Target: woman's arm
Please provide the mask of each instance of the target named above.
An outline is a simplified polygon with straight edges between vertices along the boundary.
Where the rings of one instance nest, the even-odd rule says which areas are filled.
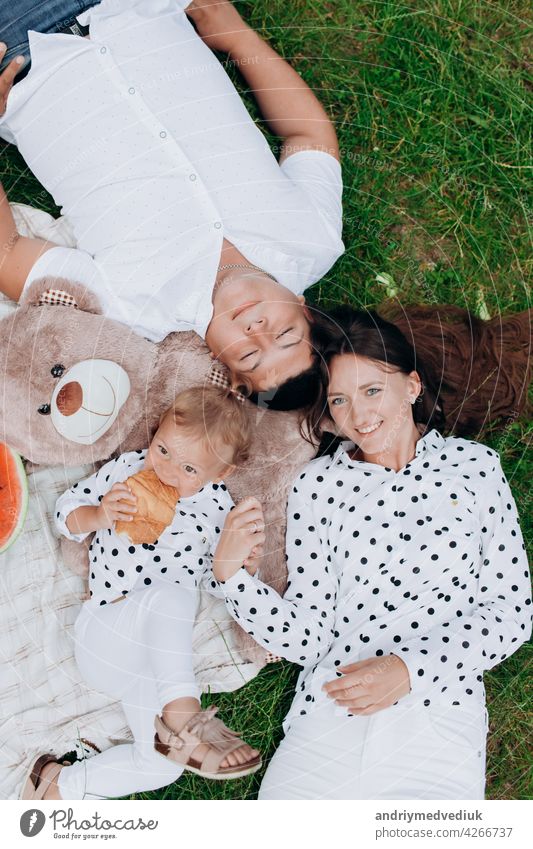
[[[478,585],[477,604],[472,612],[456,616],[432,629],[429,634],[403,642],[395,651],[409,669],[412,691],[418,695],[434,687],[442,688],[450,675],[479,673],[492,668],[518,649],[528,638],[531,631],[531,587],[527,559],[515,503],[497,457],[494,470],[490,478],[485,479],[483,499],[480,510],[482,551]]]
[[[295,485],[290,496],[287,511],[287,561],[289,580],[284,597],[243,568],[224,582],[218,582],[212,574],[206,584],[207,590],[224,597],[230,614],[255,640],[270,651],[301,665],[312,663],[321,657],[332,643],[338,582],[328,564],[310,506]]]
[[[279,162],[299,150],[314,149],[324,151],[339,159],[338,143],[334,127],[322,106],[312,91],[293,68],[280,56],[252,29],[246,24],[238,12],[228,0],[196,0],[187,8],[187,14],[193,19],[202,38],[212,49],[226,52],[236,64],[255,96],[262,114],[272,131],[284,140]]]

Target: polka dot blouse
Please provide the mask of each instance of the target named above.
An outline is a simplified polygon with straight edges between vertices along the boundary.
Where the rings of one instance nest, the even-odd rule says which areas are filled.
[[[309,463],[293,485],[288,504],[287,553],[289,584],[284,598],[243,568],[223,584],[211,579],[212,589],[222,593],[233,617],[264,647],[304,667],[290,715],[304,714],[325,697],[320,685],[340,674],[335,667],[375,656],[395,654],[407,663],[412,689],[407,699],[467,706],[484,699],[483,672],[501,662],[527,639],[531,628],[531,595],[527,562],[515,504],[496,453],[481,444],[457,438],[444,438],[434,429],[417,442],[415,458],[400,471],[349,458],[352,443],[344,442],[332,457],[322,457]]]
[[[227,514],[234,504],[224,484],[205,485],[197,494],[178,501],[174,520],[154,544],[132,545],[126,536],[118,535],[111,529],[102,529],[96,532],[89,548],[89,587],[91,602],[102,605],[132,591],[148,587],[157,576],[194,589],[208,568]],[[123,481],[143,468],[146,451],[126,453],[102,466],[94,475],[77,483],[59,498],[56,505],[56,524],[60,532],[70,540],[83,541],[89,534],[72,534],[65,524],[70,512],[83,505],[97,506],[114,483]]]

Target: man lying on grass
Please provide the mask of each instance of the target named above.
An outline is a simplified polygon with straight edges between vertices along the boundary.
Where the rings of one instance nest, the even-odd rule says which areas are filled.
[[[229,1],[197,0],[188,6],[186,0],[84,3],[65,0],[59,13],[57,3],[25,0],[15,23],[8,5],[0,9],[0,29],[5,40],[3,73],[0,78],[0,136],[16,145],[29,166],[72,224],[78,245],[76,250],[18,236],[5,195],[0,196],[0,291],[17,301],[24,287],[40,276],[62,277],[83,283],[97,293],[106,313],[144,336],[157,342],[173,331],[195,330],[238,381],[257,391],[278,386],[312,366],[308,313],[303,292],[327,272],[342,253],[341,175],[335,130],[320,103],[298,74],[245,23]],[[239,68],[272,132],[283,140],[278,163],[212,49],[226,53]]]

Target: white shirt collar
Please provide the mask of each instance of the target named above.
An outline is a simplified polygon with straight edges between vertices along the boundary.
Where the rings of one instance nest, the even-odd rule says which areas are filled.
[[[357,466],[364,467],[367,471],[383,469],[387,471],[392,471],[389,467],[380,466],[380,465],[361,460],[354,460],[350,458],[349,453],[355,447],[355,443],[350,440],[343,440],[339,446],[333,457],[332,464],[338,464],[342,463],[350,468],[354,468]],[[419,457],[423,453],[440,451],[444,446],[446,440],[436,429],[432,429],[418,439],[415,448],[415,457]]]

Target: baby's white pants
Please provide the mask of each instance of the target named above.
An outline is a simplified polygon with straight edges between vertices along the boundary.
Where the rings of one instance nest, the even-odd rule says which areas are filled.
[[[161,581],[146,589],[131,593],[124,601],[94,607],[91,602],[85,604],[75,624],[76,659],[83,678],[89,686],[121,701],[135,742],[113,746],[98,755],[63,769],[59,775],[58,787],[63,799],[73,799],[118,797],[159,788],[174,782],[183,772],[183,767],[154,750],[154,718],[169,701],[182,697],[201,697],[195,681],[192,660],[192,632],[197,606],[197,594],[194,589],[168,582]]]
[[[470,706],[424,705],[417,701],[406,701],[368,716],[343,716],[333,702],[322,704],[305,716],[294,716],[286,735],[273,757],[263,779],[259,794],[260,800],[299,800],[324,799],[347,800],[386,799],[446,799],[463,800],[484,798],[487,715],[484,705],[476,703]]]

